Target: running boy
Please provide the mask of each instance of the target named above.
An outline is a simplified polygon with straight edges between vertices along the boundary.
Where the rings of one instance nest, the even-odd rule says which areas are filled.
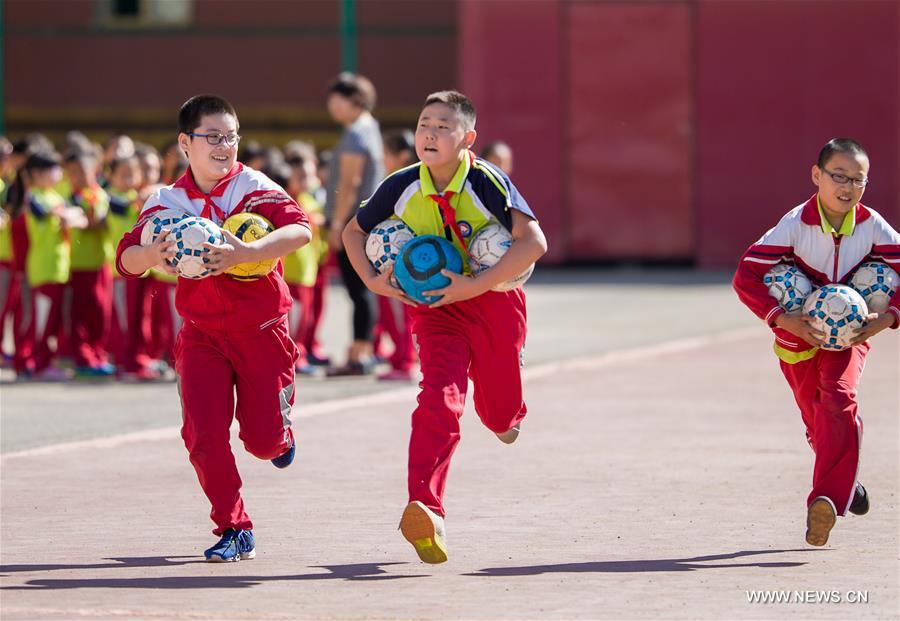
[[[857,477],[863,426],[858,412],[857,387],[870,346],[868,339],[886,328],[897,328],[900,323],[900,289],[894,294],[887,312],[869,314],[866,326],[859,330],[851,348],[841,351],[819,350],[824,334],[815,330],[801,311],[786,313],[769,294],[762,278],[771,267],[782,262],[796,264],[817,287],[830,283],[846,283],[860,264],[869,260],[883,261],[900,271],[900,236],[878,213],[859,202],[868,183],[869,159],[864,149],[852,139],[833,139],[824,146],[810,174],[818,193],[783,216],[779,223],[748,249],[741,260],[732,284],[742,302],[773,329],[776,341],[774,346],[782,371],[794,395],[806,428],[807,441],[815,454],[812,489],[808,497],[806,542],[816,546],[825,545],[838,515],[867,513],[870,499]]]
[[[279,266],[265,277],[247,283],[233,279],[223,272],[236,263],[278,258],[309,242],[311,236],[306,216],[294,200],[266,176],[237,162],[238,120],[234,108],[221,97],[200,94],[188,100],[180,109],[178,143],[189,159],[189,169],[174,184],[158,190],[148,198],[137,225],[118,243],[117,268],[125,278],[136,278],[173,255],[173,242],[164,234],[153,246],[140,246],[140,232],[147,216],[164,208],[176,208],[221,223],[229,216],[241,212],[256,212],[271,221],[277,230],[260,240],[246,244],[224,230],[225,243],[212,247],[209,257],[212,275],[202,280],[177,279],[176,308],[185,321],[176,344],[175,360],[183,411],[182,436],[201,486],[212,505],[211,517],[220,541],[204,552],[209,562],[236,561],[256,556],[251,521],[240,494],[241,482],[229,444],[229,428],[235,415],[240,425],[240,437],[246,450],[260,459],[268,459],[281,469],[293,461],[295,449],[290,417],[295,391],[294,365],[298,353],[287,331],[287,314],[292,301]]]
[[[443,496],[451,457],[458,443],[468,377],[473,379],[476,411],[483,423],[505,443],[513,443],[527,411],[523,398],[520,368],[526,331],[526,298],[520,287],[507,292],[492,292],[491,288],[516,276],[546,252],[546,240],[531,209],[503,172],[475,157],[470,150],[476,138],[474,105],[466,96],[453,90],[428,95],[416,127],[415,144],[420,163],[403,169],[386,178],[342,232],[347,255],[367,286],[375,293],[412,303],[402,292],[391,285],[390,272],[378,275],[366,259],[365,246],[369,231],[389,216],[401,219],[419,235],[431,234],[444,235],[465,258],[471,237],[491,221],[498,221],[511,232],[515,242],[497,265],[476,276],[444,272],[452,281],[445,288],[427,293],[442,296],[437,302],[412,308],[412,330],[419,349],[423,377],[417,407],[413,413],[408,476],[409,500],[399,528],[425,563],[446,562]]]

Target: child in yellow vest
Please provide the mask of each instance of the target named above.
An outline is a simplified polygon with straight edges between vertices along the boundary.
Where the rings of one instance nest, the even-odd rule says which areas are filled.
[[[76,150],[66,154],[65,166],[71,192],[69,202],[84,211],[87,221],[87,228],[71,231],[71,277],[70,340],[77,375],[91,377],[114,375],[116,369],[109,361],[107,349],[112,309],[112,273],[110,264],[115,255],[107,225],[109,198],[97,181],[98,160],[93,153]]]
[[[110,349],[114,352],[120,375],[123,379],[142,380],[158,379],[158,374],[150,367],[150,358],[147,352],[147,345],[149,338],[148,309],[152,282],[147,278],[122,279],[115,272],[113,288],[113,315]],[[110,236],[115,245],[136,224],[141,207],[138,190],[141,185],[142,175],[138,159],[134,155],[113,159],[109,167],[107,191],[110,198],[110,209],[108,217]]]
[[[311,145],[304,143],[295,147],[286,158],[291,168],[290,193],[297,197],[297,201],[309,217],[312,234],[311,242],[284,258],[285,278],[289,285],[292,294],[299,307],[299,318],[292,335],[301,353],[297,371],[308,375],[314,373],[315,365],[327,360],[322,354],[315,336],[322,317],[326,284],[324,264],[328,254],[327,243],[322,234],[322,227],[325,223],[323,205],[315,198],[314,193],[319,186],[319,179],[316,173],[317,156]]]
[[[62,177],[59,155],[49,152],[40,152],[30,155],[24,167],[24,178],[27,189],[25,216],[28,244],[25,263],[26,280],[31,290],[31,320],[26,332],[26,346],[31,345],[30,367],[35,377],[46,380],[61,380],[70,378],[70,372],[53,365],[63,326],[63,298],[71,267],[69,220],[67,216],[65,199],[54,189]],[[51,340],[57,341],[51,347]]]

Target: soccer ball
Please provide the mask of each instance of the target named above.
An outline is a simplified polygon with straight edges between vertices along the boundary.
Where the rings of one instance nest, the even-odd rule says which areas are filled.
[[[260,215],[248,212],[243,212],[232,216],[225,220],[223,227],[242,241],[251,242],[261,238],[276,230],[271,222]],[[238,280],[249,281],[255,280],[271,272],[277,262],[277,259],[268,259],[256,262],[248,262],[237,264],[226,269],[225,273]]]
[[[501,225],[496,223],[490,223],[479,230],[473,238],[469,245],[469,265],[472,273],[476,275],[495,265],[512,245],[513,241],[511,233]],[[534,264],[531,264],[527,269],[517,276],[492,288],[495,291],[507,291],[520,286],[526,282],[533,272]]]
[[[813,286],[804,273],[798,267],[780,264],[774,267],[764,276],[763,281],[768,287],[769,295],[776,299],[781,307],[788,312],[801,308],[808,295],[812,292]]]
[[[171,231],[177,223],[190,216],[188,213],[177,209],[163,209],[152,214],[148,217],[141,231],[141,246],[149,246],[156,242],[161,233],[165,230]]]
[[[220,228],[212,221],[204,218],[191,216],[179,221],[171,231],[175,245],[175,255],[172,265],[182,277],[190,279],[202,279],[210,274],[207,268],[209,249],[204,247],[204,243],[220,244],[224,241]]]
[[[845,285],[829,284],[818,289],[808,296],[803,306],[803,312],[813,318],[812,326],[826,334],[823,349],[839,351],[850,347],[850,341],[855,335],[855,331],[866,325],[865,318],[869,313],[865,301],[857,291]]]
[[[423,292],[442,288],[450,284],[450,279],[440,273],[443,268],[458,274],[462,272],[462,259],[456,248],[443,237],[432,235],[416,236],[404,245],[395,264],[395,275],[402,290],[411,298],[421,303],[429,304],[438,300],[441,296],[425,296]]]
[[[371,264],[378,273],[390,268],[394,263],[404,245],[416,236],[413,230],[400,219],[390,218],[377,225],[371,230],[366,243],[366,254]]]
[[[866,302],[869,312],[883,313],[889,308],[891,299],[900,284],[900,277],[897,272],[885,263],[873,262],[868,262],[862,264],[852,276],[849,282],[850,286],[860,293]]]

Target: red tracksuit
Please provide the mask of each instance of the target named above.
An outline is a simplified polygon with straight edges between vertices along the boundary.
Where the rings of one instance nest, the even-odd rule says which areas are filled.
[[[289,420],[295,392],[294,372],[297,350],[287,331],[287,315],[292,303],[279,263],[271,273],[255,281],[243,282],[224,275],[195,280],[179,278],[176,290],[176,309],[185,321],[175,344],[175,361],[183,410],[182,436],[201,485],[212,506],[211,517],[216,526],[213,532],[219,535],[229,528],[249,529],[253,526],[240,494],[241,481],[229,443],[229,430],[235,415],[240,425],[240,438],[248,452],[261,459],[271,459],[284,453],[294,442]],[[246,211],[259,213],[277,228],[292,224],[308,225],[308,218],[296,202],[263,174],[238,164],[207,195],[197,188],[190,169],[173,185],[162,188],[148,198],[136,227],[121,240],[117,252],[117,266],[123,277],[136,278],[123,269],[120,256],[127,247],[140,244],[140,233],[147,215],[164,208],[174,208],[221,223],[230,215]]]
[[[412,332],[419,353],[422,376],[418,405],[412,416],[412,431],[409,448],[408,488],[410,501],[419,501],[441,516],[445,515],[442,500],[451,458],[460,438],[459,420],[462,416],[469,377],[473,380],[475,409],[482,422],[493,432],[502,433],[519,423],[526,415],[521,376],[522,357],[527,328],[525,295],[521,287],[507,292],[490,291],[475,298],[436,308],[418,306],[412,309]]]
[[[867,261],[884,261],[900,272],[900,236],[877,212],[857,203],[847,221],[852,223],[851,233],[840,234],[824,230],[816,195],[807,201],[789,212],[743,255],[733,281],[738,296],[756,315],[768,323],[775,333],[777,353],[781,359],[782,371],[792,390],[806,428],[807,439],[815,454],[812,489],[807,499],[807,506],[821,495],[831,500],[838,515],[845,515],[855,491],[862,434],[862,420],[858,413],[857,387],[870,346],[867,342],[839,352],[825,350],[813,351],[813,346],[775,325],[774,320],[784,311],[768,293],[763,277],[774,265],[784,262],[794,264],[806,274],[816,287],[831,283],[846,283],[860,264]],[[897,317],[892,327],[897,328],[900,323],[900,288],[892,298],[889,312]]]

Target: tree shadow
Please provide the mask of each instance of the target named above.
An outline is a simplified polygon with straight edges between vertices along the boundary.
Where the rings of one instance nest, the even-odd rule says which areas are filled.
[[[0,587],[0,590],[49,590],[95,588],[160,589],[250,588],[266,582],[285,581],[336,580],[368,581],[427,577],[427,575],[391,575],[383,568],[394,565],[406,565],[406,562],[388,562],[317,566],[309,566],[313,569],[326,569],[328,572],[320,572],[290,575],[225,575],[122,578],[48,579],[30,580],[21,585]],[[166,557],[146,557],[148,558],[112,559],[132,562],[109,564],[81,565],[23,565],[6,567],[25,568],[17,571],[39,571],[43,569],[84,569],[134,567],[153,567],[206,562],[201,560],[168,563]],[[193,557],[167,557],[172,558],[197,558]]]
[[[469,576],[505,577],[512,576],[526,576],[550,573],[635,573],[692,571],[704,569],[721,569],[747,567],[778,568],[803,566],[806,562],[771,562],[708,564],[709,562],[735,559],[747,556],[796,552],[806,553],[817,551],[809,549],[740,551],[738,552],[678,559],[662,559],[615,561],[604,561],[511,567],[485,568],[473,573],[463,574]]]

